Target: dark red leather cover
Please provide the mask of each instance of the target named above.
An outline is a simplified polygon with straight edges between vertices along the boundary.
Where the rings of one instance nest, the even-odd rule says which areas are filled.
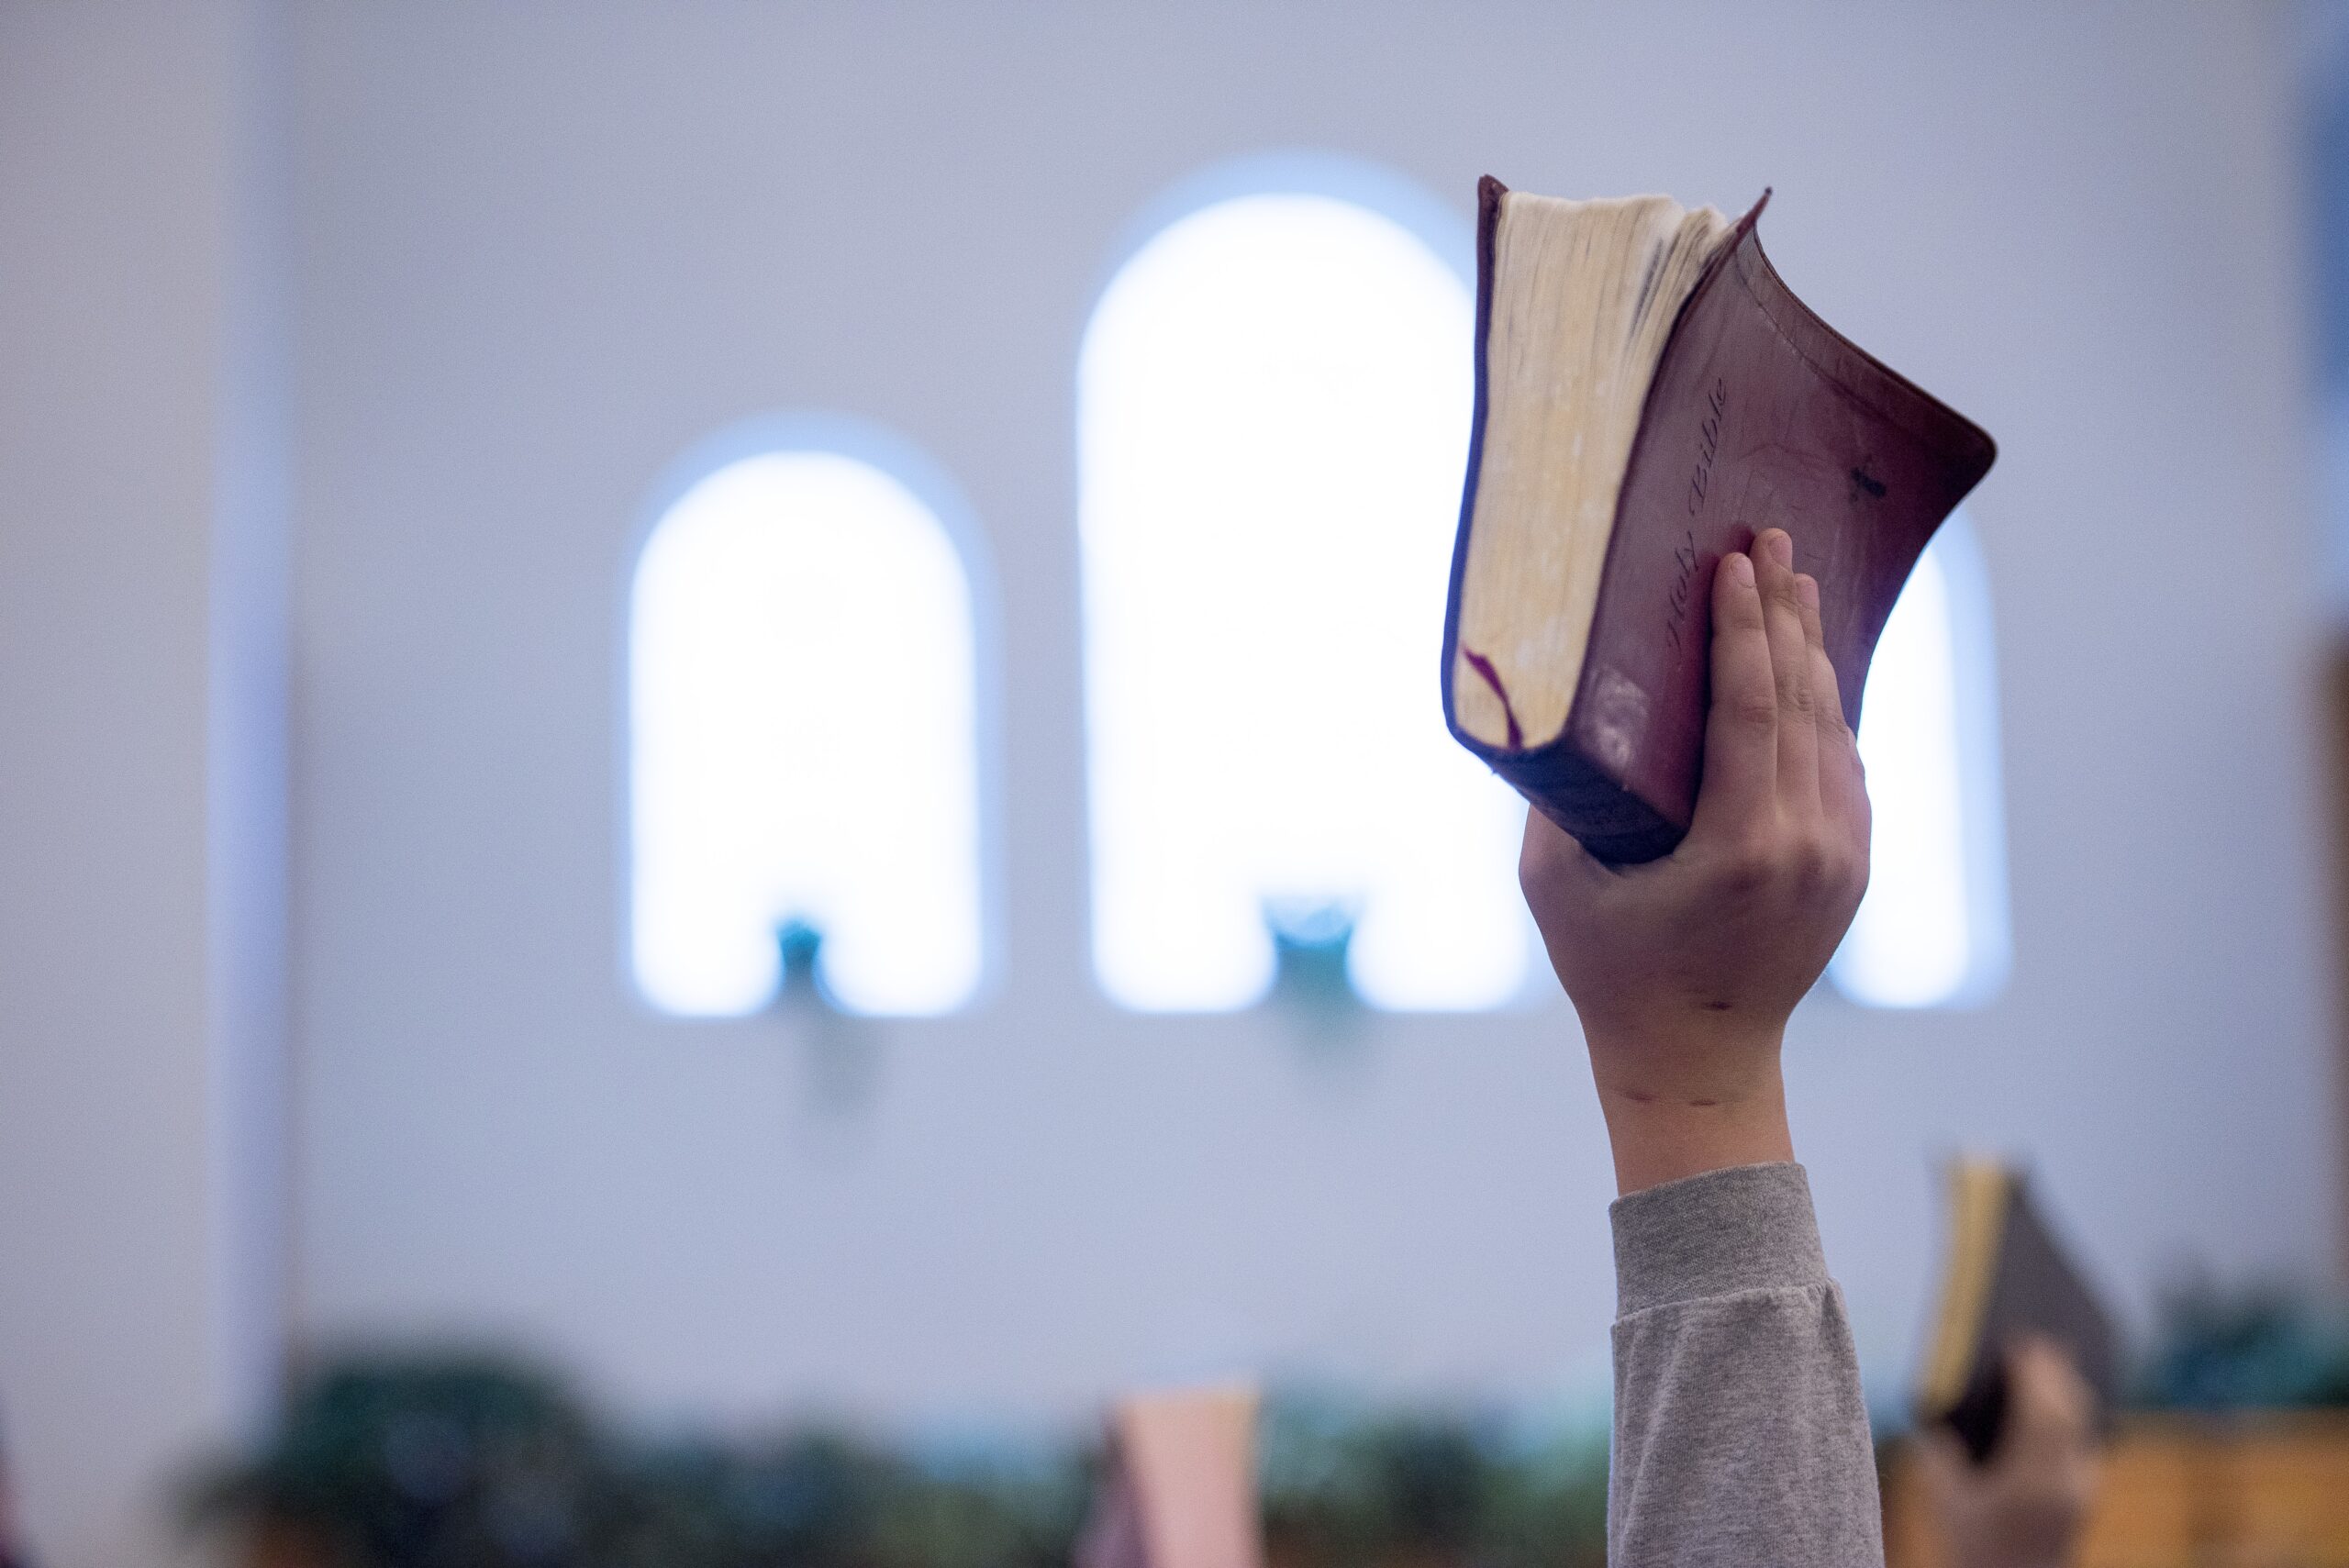
[[[1581,677],[1564,732],[1549,744],[1519,751],[1488,746],[1453,726],[1453,735],[1603,860],[1625,863],[1667,854],[1688,828],[1699,775],[1708,685],[1710,583],[1718,560],[1774,525],[1793,535],[1797,567],[1820,581],[1823,628],[1848,717],[1856,726],[1867,666],[1891,606],[1934,530],[1993,463],[1996,447],[1985,432],[1843,339],[1791,294],[1764,255],[1756,227],[1767,193],[1741,221],[1685,305],[1651,386],[1620,496]],[[1480,185],[1476,402],[1443,646],[1443,699],[1450,722],[1458,601],[1482,454],[1494,233],[1505,188],[1488,178]]]

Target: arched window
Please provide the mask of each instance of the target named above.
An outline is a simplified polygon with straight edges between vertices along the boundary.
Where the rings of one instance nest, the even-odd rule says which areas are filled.
[[[1262,996],[1275,975],[1276,938],[1342,946],[1352,987],[1373,1005],[1397,1008],[1480,1008],[1510,999],[1525,983],[1530,931],[1513,880],[1522,805],[1445,734],[1436,691],[1442,606],[1470,419],[1473,292],[1462,271],[1392,213],[1398,204],[1346,200],[1321,179],[1196,204],[1134,250],[1101,296],[1082,344],[1078,407],[1095,956],[1102,985],[1120,1004],[1151,1011],[1234,1008]],[[1465,260],[1466,225],[1442,213],[1449,249]]]
[[[690,1016],[743,1015],[770,1004],[786,975],[785,947],[794,948],[833,1004],[862,1014],[937,1014],[970,998],[982,969],[973,605],[963,562],[935,511],[894,473],[841,450],[784,448],[744,454],[707,472],[661,513],[639,560],[632,585],[629,681],[633,974],[645,998],[663,1011]]]
[[[1859,740],[1874,812],[1871,886],[1831,971],[1838,988],[1854,1000],[1885,1007],[1964,1006],[1988,999],[2004,983],[2009,961],[1991,620],[1987,577],[1968,520],[1961,512],[1941,528],[1888,618],[1867,680]]]

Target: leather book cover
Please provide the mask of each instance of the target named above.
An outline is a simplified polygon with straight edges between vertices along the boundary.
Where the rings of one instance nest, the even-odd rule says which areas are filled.
[[[1848,719],[1856,727],[1868,662],[1894,601],[1936,528],[1991,466],[1996,448],[1987,434],[1846,340],[1796,298],[1769,264],[1755,227],[1768,193],[1734,226],[1682,308],[1648,392],[1620,496],[1583,668],[1564,731],[1552,741],[1520,749],[1486,745],[1452,723],[1460,593],[1482,458],[1496,229],[1506,188],[1488,176],[1480,183],[1475,416],[1444,632],[1442,696],[1454,736],[1602,860],[1628,863],[1668,854],[1688,829],[1699,776],[1709,673],[1710,583],[1717,562],[1773,526],[1793,536],[1797,568],[1819,580],[1823,627]]]

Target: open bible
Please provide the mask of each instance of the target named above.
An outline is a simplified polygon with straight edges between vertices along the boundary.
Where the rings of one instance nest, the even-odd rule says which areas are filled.
[[[1795,539],[1797,569],[1819,580],[1823,629],[1848,717],[1856,726],[1867,665],[1893,601],[1937,526],[1990,467],[1996,450],[1988,435],[1850,343],[1794,297],[1764,256],[1755,225],[1768,194],[1740,221],[1658,196],[1580,202],[1513,193],[1487,176],[1480,184],[1475,417],[1446,615],[1442,680],[1447,722],[1455,737],[1603,861],[1637,862],[1668,853],[1688,828],[1702,761],[1712,568],[1766,528],[1784,527]]]

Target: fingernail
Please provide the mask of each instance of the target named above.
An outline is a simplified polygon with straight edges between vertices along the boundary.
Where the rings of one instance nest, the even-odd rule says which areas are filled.
[[[1816,579],[1805,574],[1798,576],[1797,581],[1798,595],[1804,607],[1816,611],[1820,605],[1820,592]]]
[[[1790,535],[1785,531],[1773,529],[1765,536],[1765,547],[1779,565],[1791,569],[1793,562],[1793,548]]]
[[[1730,573],[1733,583],[1740,585],[1752,585],[1755,580],[1753,561],[1743,552],[1732,552],[1723,558],[1723,566]]]

